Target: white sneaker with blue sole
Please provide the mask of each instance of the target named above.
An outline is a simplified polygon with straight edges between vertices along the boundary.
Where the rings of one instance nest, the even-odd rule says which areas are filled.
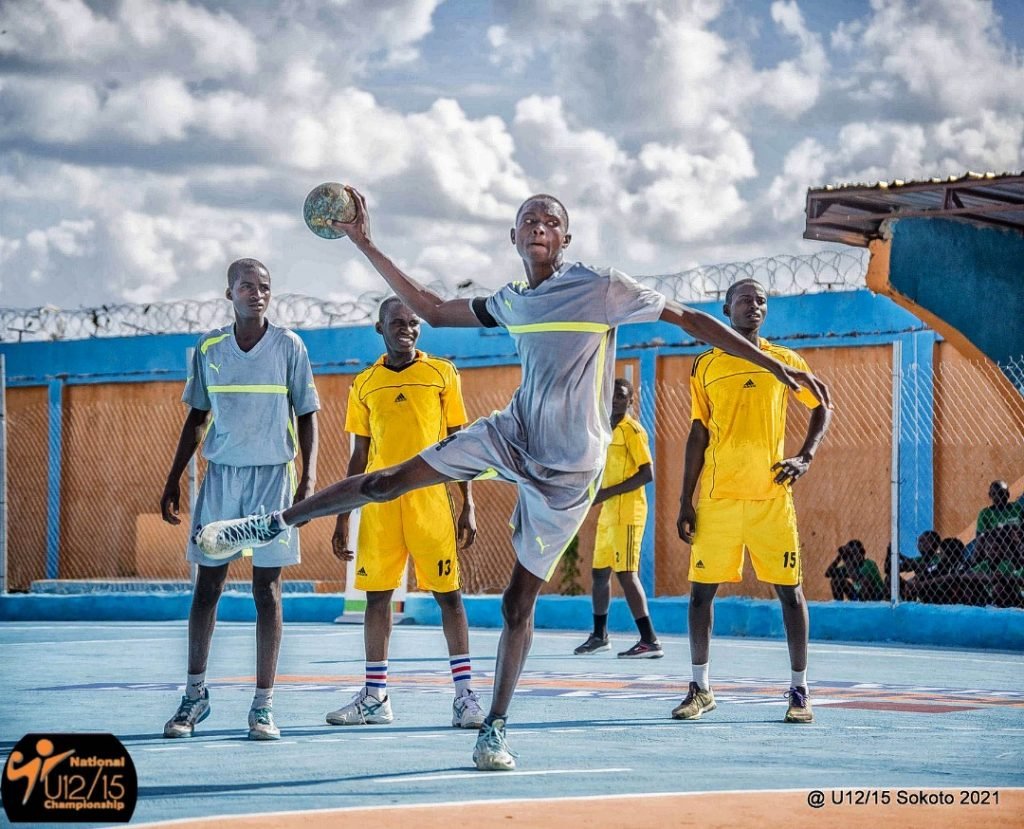
[[[181,702],[177,710],[170,720],[165,724],[163,733],[165,738],[181,738],[194,736],[195,725],[204,720],[210,715],[211,710],[209,698],[209,690],[205,687],[200,697],[193,699],[186,695],[182,697]]]

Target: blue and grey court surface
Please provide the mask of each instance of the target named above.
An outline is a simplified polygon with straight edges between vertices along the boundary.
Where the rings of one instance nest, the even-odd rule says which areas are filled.
[[[665,659],[622,661],[613,654],[572,657],[584,633],[539,631],[511,711],[509,737],[520,763],[513,773],[479,773],[471,765],[474,733],[450,728],[452,690],[441,629],[407,624],[394,627],[389,683],[396,720],[391,726],[333,727],[324,723],[324,713],[343,704],[362,685],[362,628],[354,625],[287,624],[273,709],[284,736],[278,743],[257,743],[246,740],[246,718],[254,682],[254,625],[246,623],[219,623],[208,672],[213,713],[189,740],[165,740],[161,728],[178,704],[186,665],[186,623],[24,623],[0,624],[0,741],[4,761],[24,733],[112,732],[126,745],[137,769],[140,795],[132,824],[189,818],[310,811],[308,827],[327,819],[323,810],[495,801],[501,803],[626,795],[640,805],[666,793],[753,791],[976,789],[1010,792],[990,814],[1004,825],[1024,824],[1024,815],[1007,813],[1014,789],[1024,786],[1024,659],[1019,653],[812,642],[809,678],[817,722],[808,726],[782,724],[789,673],[784,641],[718,638],[713,642],[712,679],[719,708],[696,722],[675,722],[668,717],[690,680],[686,638],[664,636]],[[499,631],[475,628],[471,633],[475,686],[487,705]],[[634,640],[622,634],[613,644],[625,650]],[[400,811],[383,823],[398,826]],[[955,824],[955,804],[946,813]]]

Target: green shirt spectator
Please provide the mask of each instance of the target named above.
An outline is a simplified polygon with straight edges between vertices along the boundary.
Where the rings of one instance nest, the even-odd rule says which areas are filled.
[[[825,574],[830,580],[834,600],[847,599],[853,601],[879,601],[885,597],[885,584],[878,567],[872,560],[868,559],[861,540],[854,539],[839,548],[837,557],[827,569]]]
[[[1006,481],[992,481],[989,490],[989,496],[992,502],[992,506],[984,508],[978,513],[976,531],[979,535],[983,533],[1009,526],[1018,526],[1024,524],[1024,505],[1020,501],[1009,503],[1009,488]]]

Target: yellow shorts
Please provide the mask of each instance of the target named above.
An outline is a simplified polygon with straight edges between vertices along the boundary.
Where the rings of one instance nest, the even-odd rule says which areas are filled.
[[[615,572],[638,572],[642,540],[644,532],[644,524],[635,525],[607,524],[599,522],[595,539],[593,562],[593,569],[613,568]]]
[[[356,561],[356,589],[367,591],[384,591],[398,588],[409,557],[413,558],[418,589],[436,592],[450,592],[460,588],[460,576],[456,540],[456,523],[453,506],[446,485],[437,485],[413,491],[389,502],[366,504],[361,511]]]
[[[802,566],[795,511],[791,494],[782,497],[757,501],[726,499],[701,499],[696,506],[696,530],[690,554],[689,579],[693,582],[714,584],[742,581],[745,548],[749,554],[757,577],[762,582],[789,586],[801,584]]]

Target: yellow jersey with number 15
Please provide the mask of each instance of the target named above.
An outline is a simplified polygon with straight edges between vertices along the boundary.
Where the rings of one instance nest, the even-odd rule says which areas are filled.
[[[783,496],[788,488],[775,483],[772,466],[784,458],[787,404],[790,395],[811,409],[821,404],[806,387],[793,393],[767,370],[715,348],[698,355],[691,371],[692,420],[700,420],[708,429],[709,437],[700,484],[700,499],[765,500]],[[794,351],[761,338],[760,348],[779,361],[802,370],[809,370],[806,362]]]

